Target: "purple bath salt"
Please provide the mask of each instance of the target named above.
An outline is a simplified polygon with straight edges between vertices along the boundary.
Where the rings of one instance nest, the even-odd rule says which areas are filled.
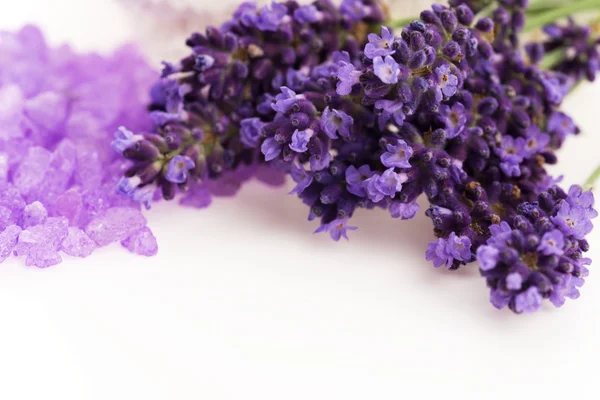
[[[140,230],[128,238],[121,242],[123,246],[129,250],[133,253],[146,256],[152,256],[157,254],[158,248],[156,239],[150,229],[145,227]]]
[[[11,255],[26,257],[25,265],[43,268],[62,262],[61,252],[70,256],[87,257],[98,247],[132,238],[128,248],[135,242],[135,252],[147,255],[157,253],[147,243],[152,236],[138,202],[115,193],[118,179],[130,165],[110,148],[115,132],[122,124],[137,130],[146,130],[152,125],[146,109],[150,99],[149,90],[157,75],[134,46],[126,46],[107,56],[75,53],[69,46],[49,48],[39,28],[28,26],[16,32],[0,31],[0,263]],[[136,232],[145,233],[135,239]]]

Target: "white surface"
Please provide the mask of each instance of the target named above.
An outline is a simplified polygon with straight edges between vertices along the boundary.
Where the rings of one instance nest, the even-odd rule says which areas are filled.
[[[322,236],[310,235],[315,226],[305,221],[307,209],[283,189],[273,190],[251,183],[237,198],[217,201],[209,210],[195,211],[162,204],[147,215],[160,243],[160,255],[149,259],[133,256],[117,246],[97,252],[85,260],[68,259],[61,265],[44,270],[25,268],[20,261],[8,261],[0,266],[0,399],[33,399],[177,399],[420,399],[429,394],[465,399],[555,398],[548,395],[590,400],[600,393],[597,375],[600,352],[600,274],[593,268],[580,300],[568,302],[561,310],[549,307],[536,315],[518,316],[496,310],[488,303],[488,292],[474,265],[455,273],[434,269],[423,257],[425,246],[431,240],[430,223],[423,215],[409,222],[394,221],[383,212],[359,212],[354,221],[360,228],[348,242],[335,243]],[[54,42],[70,38],[81,48],[107,48],[132,36],[133,26],[111,1],[23,0],[17,2],[1,0],[0,27],[16,27],[25,22],[40,22]],[[562,153],[559,169],[565,173],[568,183],[582,181],[598,160],[597,105],[600,98],[600,85],[583,87],[566,105],[583,127],[583,136],[569,141]],[[600,228],[591,237],[591,258],[599,260]]]

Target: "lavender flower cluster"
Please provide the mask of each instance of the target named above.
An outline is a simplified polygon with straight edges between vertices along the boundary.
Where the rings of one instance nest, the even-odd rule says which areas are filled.
[[[134,47],[124,47],[107,58],[92,54],[78,55],[68,47],[50,48],[37,28],[28,26],[15,33],[0,31],[0,263],[13,254],[26,258],[27,266],[46,267],[62,262],[61,252],[74,257],[86,257],[99,247],[119,241],[132,252],[151,256],[157,252],[156,240],[146,224],[138,203],[116,194],[113,189],[126,164],[110,150],[111,135],[120,122],[141,130],[150,122],[145,109],[148,87],[153,81],[154,73]]]
[[[339,9],[327,0],[319,0],[311,5],[301,6],[295,2],[275,3],[259,8],[253,3],[244,3],[220,29],[210,28],[203,34],[194,34],[186,41],[193,53],[177,63],[164,63],[162,78],[152,89],[151,117],[154,125],[149,133],[137,134],[123,127],[117,134],[112,148],[134,163],[118,186],[120,192],[147,205],[152,199],[156,185],[161,188],[163,198],[172,199],[178,190],[186,193],[180,202],[185,205],[203,207],[209,204],[211,195],[234,195],[241,184],[254,175],[268,184],[280,185],[284,182],[283,173],[273,168],[266,168],[256,148],[264,120],[271,120],[275,114],[271,104],[280,87],[301,88],[310,71],[328,59],[333,52],[343,50],[357,56],[360,52],[360,39],[369,24],[382,23],[383,11],[374,0],[345,1]]]
[[[235,187],[258,169],[289,173],[297,185],[292,191],[310,208],[309,219],[321,222],[316,232],[328,232],[335,241],[347,236],[348,222],[357,209],[387,208],[393,218],[410,219],[420,210],[416,200],[424,194],[430,203],[425,213],[431,220],[437,240],[428,245],[426,259],[452,270],[476,260],[491,292],[492,305],[519,313],[538,310],[546,298],[559,307],[566,297],[577,298],[590,261],[582,256],[590,247],[584,237],[592,231],[594,196],[575,185],[565,192],[544,167],[557,162],[556,152],[568,136],[579,132],[573,120],[559,109],[564,97],[583,76],[592,79],[598,69],[596,45],[587,31],[583,34],[571,23],[567,28],[548,26],[549,41],[528,44],[522,52],[518,33],[524,28],[527,0],[498,0],[488,17],[476,17],[475,12],[493,4],[489,1],[451,1],[451,6],[435,5],[397,33],[382,25],[383,13],[374,0],[344,0],[339,10],[324,0],[303,7],[292,1],[258,8],[245,2],[221,29],[209,29],[205,35],[195,34],[187,41],[194,53],[177,64],[165,64],[164,79],[155,86],[152,109],[154,133],[136,134],[122,128],[112,146],[134,163],[119,184],[119,191],[136,200],[149,203],[158,184],[165,199],[173,199],[177,187],[185,193],[182,201],[204,206],[223,178]],[[550,69],[541,65],[545,54],[570,46],[586,55],[572,58],[567,50]]]

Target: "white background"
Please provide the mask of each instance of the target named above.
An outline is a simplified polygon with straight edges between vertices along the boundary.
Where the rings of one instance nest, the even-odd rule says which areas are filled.
[[[405,222],[393,220],[384,212],[358,212],[354,222],[360,227],[346,244],[310,234],[317,226],[306,221],[307,209],[283,188],[275,190],[251,183],[236,199],[217,200],[211,208],[199,211],[161,204],[147,214],[160,246],[159,256],[148,259],[129,254],[117,245],[97,252],[87,259],[66,259],[63,264],[44,270],[24,267],[22,260],[9,260],[0,266],[0,399],[377,399],[424,398],[427,394],[464,399],[527,398],[597,398],[600,349],[600,274],[593,267],[580,299],[560,309],[549,307],[534,315],[518,316],[494,309],[488,302],[488,291],[474,264],[454,273],[435,269],[424,258],[424,249],[432,238],[430,222],[424,216]],[[69,39],[80,49],[107,49],[136,35],[135,18],[108,0],[0,0],[0,28],[16,28],[26,22],[40,23],[54,44]],[[581,182],[599,161],[598,105],[600,86],[586,85],[564,105],[584,128],[582,136],[567,143],[557,169],[566,175],[566,183]],[[591,259],[599,259],[600,228],[591,235]]]

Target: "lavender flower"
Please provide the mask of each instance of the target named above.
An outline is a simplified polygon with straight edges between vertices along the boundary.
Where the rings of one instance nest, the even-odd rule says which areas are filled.
[[[179,189],[186,192],[184,201],[188,204],[206,204],[205,197],[207,192],[234,194],[241,184],[253,176],[247,172],[262,170],[259,165],[294,151],[306,153],[315,169],[326,169],[331,159],[326,144],[312,150],[308,146],[314,127],[306,125],[306,112],[310,111],[310,103],[302,93],[308,84],[309,74],[323,63],[329,61],[333,53],[340,54],[336,61],[356,62],[359,56],[359,43],[366,43],[366,35],[354,36],[351,32],[358,23],[377,24],[383,20],[383,11],[375,0],[345,1],[339,9],[327,0],[317,0],[312,5],[300,6],[294,2],[269,4],[259,8],[254,3],[243,3],[233,15],[221,28],[208,28],[204,34],[194,33],[186,40],[191,54],[176,63],[166,63],[160,81],[152,88],[151,116],[154,126],[141,135],[122,129],[114,143],[114,149],[135,164],[127,173],[140,177],[139,187],[160,187],[164,199],[173,199]],[[275,139],[264,130],[277,113],[288,113],[300,101],[309,109],[301,108],[296,111],[292,126],[287,125]],[[352,118],[346,110],[331,107],[330,132],[349,137]],[[185,158],[185,162],[174,161],[174,154]],[[189,198],[196,194],[201,197],[197,203]],[[275,168],[273,173],[281,175],[284,171]],[[194,190],[193,185],[199,185],[202,189]],[[131,197],[138,192],[129,191]]]
[[[576,298],[580,295],[578,289],[583,283],[583,279],[588,273],[586,266],[590,263],[580,255],[588,248],[584,238],[587,228],[581,230],[571,223],[575,214],[582,216],[578,221],[584,221],[585,210],[576,206],[572,209],[567,199],[568,195],[556,187],[547,192],[540,193],[538,202],[521,204],[518,208],[518,214],[513,217],[512,227],[506,222],[490,228],[492,235],[484,246],[478,248],[477,255],[481,270],[492,292],[491,296],[492,302],[498,309],[508,306],[517,313],[532,312],[540,309],[543,299],[548,299],[557,307],[563,305],[565,297]],[[576,186],[571,188],[570,193],[582,193],[580,188]]]
[[[389,84],[394,84],[398,82],[398,78],[400,74],[399,64],[390,56],[386,56],[384,60],[382,57],[377,57],[373,59],[374,71],[375,75],[384,83]]]
[[[195,167],[195,163],[191,158],[186,156],[176,155],[171,160],[168,165],[167,171],[165,177],[169,182],[176,183],[183,183],[187,180],[188,176],[188,171]]]
[[[395,39],[394,36],[388,28],[382,26],[381,32],[381,36],[374,34],[369,34],[368,38],[369,42],[366,46],[364,51],[366,56],[371,59],[378,57],[383,57],[391,55],[396,52],[392,48]]]
[[[342,236],[348,241],[347,230],[356,230],[358,227],[348,226],[346,219],[335,219],[329,223],[320,226],[315,232],[316,233],[324,232],[328,232],[333,240],[338,241]]]

